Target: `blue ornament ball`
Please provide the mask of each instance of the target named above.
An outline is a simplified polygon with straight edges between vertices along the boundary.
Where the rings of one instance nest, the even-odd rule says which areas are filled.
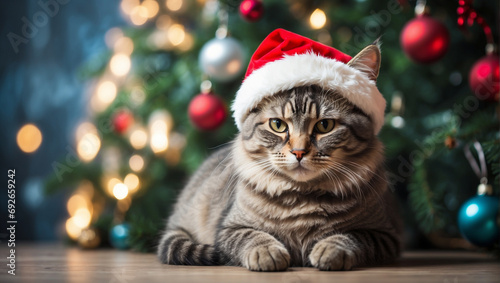
[[[112,227],[110,231],[109,238],[111,244],[114,248],[124,250],[130,248],[130,225],[127,223],[122,223]]]
[[[477,195],[466,202],[460,209],[458,216],[458,225],[462,236],[470,242],[478,246],[487,247],[492,245],[499,240],[500,234],[500,230],[497,221],[499,206],[499,198],[487,195]]]

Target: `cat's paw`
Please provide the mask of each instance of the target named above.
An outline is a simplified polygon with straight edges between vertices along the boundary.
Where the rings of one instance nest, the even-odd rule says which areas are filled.
[[[284,247],[277,245],[270,245],[266,246],[258,246],[250,249],[246,254],[246,259],[244,263],[245,267],[253,271],[283,271],[287,269],[289,265],[290,261],[290,256],[288,252]]]
[[[356,258],[355,253],[351,250],[347,248],[337,244],[327,241],[319,241],[313,248],[309,256],[309,259],[312,265],[320,270],[326,271],[343,270],[351,270],[356,263]]]

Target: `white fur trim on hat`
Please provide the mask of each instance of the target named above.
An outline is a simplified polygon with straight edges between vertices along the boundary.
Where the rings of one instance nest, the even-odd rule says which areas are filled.
[[[249,112],[256,107],[264,98],[269,97],[277,93],[301,86],[316,85],[325,89],[336,91],[371,117],[374,127],[374,133],[378,134],[383,125],[386,102],[384,98],[377,88],[374,81],[370,80],[365,74],[341,62],[310,53],[289,56],[285,55],[282,59],[271,62],[252,72],[243,82],[232,105],[233,116],[238,129],[241,130],[242,124]]]

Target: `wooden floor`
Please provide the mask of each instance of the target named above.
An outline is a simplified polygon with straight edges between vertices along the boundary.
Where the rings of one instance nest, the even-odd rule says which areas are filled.
[[[395,264],[388,266],[366,268],[345,272],[322,272],[312,268],[292,268],[285,272],[265,273],[251,272],[239,267],[221,267],[170,266],[160,264],[154,254],[144,254],[127,251],[108,250],[98,250],[84,251],[73,247],[69,248],[58,245],[31,245],[18,243],[16,253],[16,276],[9,275],[5,264],[8,253],[5,241],[0,248],[0,282],[101,282],[118,283],[137,282],[141,283],[158,282],[278,282],[309,283],[324,282],[428,282],[451,283],[478,282],[500,282],[500,262],[487,254],[468,252],[433,251],[419,252],[406,252],[400,260]]]

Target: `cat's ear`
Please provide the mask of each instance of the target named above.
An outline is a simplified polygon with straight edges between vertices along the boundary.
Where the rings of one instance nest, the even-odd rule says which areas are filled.
[[[379,74],[379,71],[381,59],[381,55],[379,45],[380,45],[378,40],[372,44],[366,47],[361,51],[347,63],[347,65],[360,71],[364,73],[368,76],[370,80],[376,81]]]

